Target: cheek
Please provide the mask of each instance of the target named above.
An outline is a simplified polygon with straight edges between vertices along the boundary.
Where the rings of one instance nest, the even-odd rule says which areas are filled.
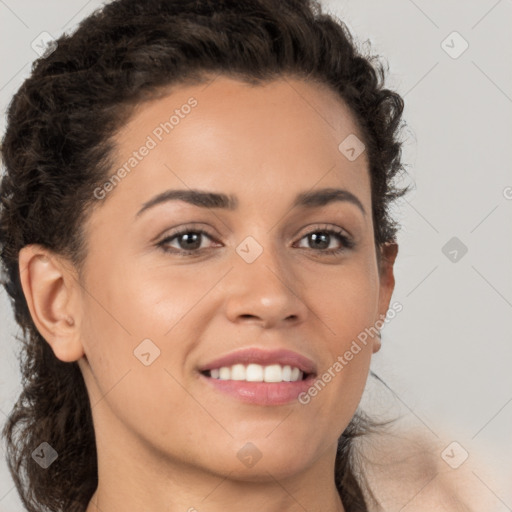
[[[318,426],[323,422],[326,429],[330,420],[340,426],[341,431],[355,412],[365,387],[372,355],[375,332],[372,328],[377,318],[378,312],[379,284],[375,264],[369,258],[338,267],[329,277],[310,276],[307,283],[308,299],[312,307],[322,322],[326,347],[328,355],[324,361],[316,382],[302,398],[301,402],[317,418]]]
[[[312,273],[305,276],[304,288],[306,292],[305,297],[314,311],[322,320],[326,329],[331,335],[333,343],[337,344],[340,351],[347,342],[372,325],[377,319],[379,300],[379,283],[375,265],[370,258],[366,261],[361,259],[355,259],[350,264],[333,267],[322,273]]]
[[[190,323],[178,320],[186,315],[187,305],[177,300],[171,304],[169,297],[173,295],[167,292],[165,301],[161,290],[165,288],[161,283],[153,286],[140,286],[138,279],[125,277],[115,290],[85,301],[85,321],[82,331],[88,362],[84,375],[99,432],[109,433],[120,421],[142,439],[168,439],[170,431],[179,432],[182,425],[190,425],[197,417],[197,405],[184,391],[181,384],[184,380],[181,366],[189,349],[184,341],[193,337],[184,337],[183,328],[191,328]],[[112,279],[106,286],[112,286],[116,280]],[[172,343],[180,337],[180,342]]]
[[[85,297],[86,309],[84,316],[91,319],[90,326],[99,337],[113,336],[117,339],[125,338],[123,349],[129,346],[133,349],[145,338],[156,339],[168,338],[171,332],[194,307],[218,279],[217,274],[210,273],[207,280],[199,280],[195,274],[174,269],[171,273],[167,267],[154,268],[132,265],[130,269],[118,264],[109,264],[109,268],[91,275],[87,284],[89,292]]]
[[[123,416],[130,413],[136,416],[143,410],[147,414],[159,414],[158,407],[152,411],[160,396],[165,396],[171,411],[174,397],[177,407],[181,393],[177,382],[183,382],[183,365],[200,336],[202,322],[206,322],[206,316],[198,317],[202,298],[218,279],[217,274],[208,273],[209,282],[200,279],[194,274],[176,271],[170,272],[164,268],[124,268],[122,264],[109,264],[108,269],[103,262],[103,267],[91,265],[98,271],[90,272],[83,300],[83,314],[82,337],[85,351],[92,374],[90,381],[91,399],[93,403],[108,393],[112,407],[122,406],[128,409],[117,411]],[[138,401],[147,403],[144,407],[133,405]]]

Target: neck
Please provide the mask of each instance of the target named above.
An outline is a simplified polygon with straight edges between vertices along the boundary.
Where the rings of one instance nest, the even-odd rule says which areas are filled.
[[[303,512],[307,510],[321,510],[325,512],[346,512],[334,482],[334,457],[320,457],[316,464],[298,474],[283,476],[260,470],[253,480],[237,480],[236,471],[229,471],[224,475],[213,474],[199,468],[166,459],[144,456],[143,452],[133,449],[131,458],[124,449],[118,451],[119,443],[107,450],[102,450],[106,445],[98,441],[98,471],[99,485],[85,512],[124,512],[128,510],[135,512],[160,512],[164,510],[171,512],[224,512],[228,510],[242,509],[248,511],[283,512]],[[131,443],[123,446],[135,446]]]

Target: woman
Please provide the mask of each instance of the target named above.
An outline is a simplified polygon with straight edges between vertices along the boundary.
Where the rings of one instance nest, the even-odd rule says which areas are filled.
[[[10,468],[25,507],[30,511],[195,510],[294,510],[353,511],[379,510],[354,451],[353,438],[374,428],[356,411],[367,379],[371,357],[380,347],[379,331],[391,305],[397,226],[389,214],[390,204],[405,192],[392,182],[402,167],[398,133],[403,107],[401,96],[383,87],[383,68],[358,53],[344,24],[321,12],[320,5],[304,0],[198,1],[194,2],[115,0],[83,21],[72,36],[62,36],[40,60],[11,103],[2,150],[6,171],[1,186],[0,236],[6,287],[24,335],[24,389],[5,427]]]

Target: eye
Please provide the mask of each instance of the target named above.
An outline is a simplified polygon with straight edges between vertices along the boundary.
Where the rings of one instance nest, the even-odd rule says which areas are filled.
[[[217,240],[205,230],[188,226],[186,226],[167,236],[156,244],[161,250],[167,253],[179,254],[185,256],[193,256],[201,254],[203,251],[221,245]],[[354,247],[355,243],[344,231],[339,228],[329,227],[330,228],[319,227],[314,230],[310,231],[300,238],[298,247],[304,249],[311,249],[323,255],[330,255],[337,254]],[[302,245],[304,240],[306,245]],[[210,245],[207,244],[209,239]]]
[[[341,229],[334,228],[318,229],[309,232],[301,238],[299,243],[305,239],[306,246],[302,245],[298,246],[302,248],[312,249],[318,252],[329,254],[336,254],[344,251],[353,248],[355,244],[349,236],[344,233]]]
[[[206,231],[199,229],[183,228],[160,241],[157,245],[159,247],[165,252],[189,254],[208,248],[203,245],[203,242],[207,239],[213,241],[213,237],[209,235]]]

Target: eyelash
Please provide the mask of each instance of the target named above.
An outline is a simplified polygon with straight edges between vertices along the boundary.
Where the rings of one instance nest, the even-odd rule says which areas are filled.
[[[168,253],[192,257],[196,256],[206,249],[200,249],[188,250],[184,249],[168,248],[167,244],[183,235],[192,233],[204,235],[213,241],[217,242],[213,236],[203,229],[189,227],[185,227],[173,233],[172,233],[156,244],[163,252]],[[309,248],[305,248],[319,253],[330,256],[339,254],[355,247],[354,241],[344,233],[341,229],[332,227],[326,228],[316,227],[316,228],[304,234],[299,241],[312,234],[323,233],[321,234],[335,235],[341,243],[341,247],[334,249],[322,249],[318,250]]]

